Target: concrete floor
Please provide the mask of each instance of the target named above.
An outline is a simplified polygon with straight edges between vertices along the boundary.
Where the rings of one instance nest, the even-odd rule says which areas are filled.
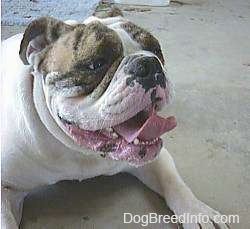
[[[169,7],[156,7],[144,12],[135,11],[127,6],[123,6],[125,16],[152,32],[161,42],[164,53],[167,58],[167,68],[170,76],[175,84],[176,94],[175,100],[172,106],[162,112],[176,115],[178,119],[178,128],[165,135],[165,144],[175,159],[178,169],[186,182],[198,197],[224,214],[240,214],[240,223],[232,226],[236,229],[249,229],[250,221],[250,87],[250,0],[232,0],[202,1],[198,4],[194,4],[189,0],[189,4],[172,3]],[[125,174],[121,174],[111,177],[100,177],[80,183],[74,182],[63,182],[35,192],[28,197],[24,205],[24,214],[22,222],[22,228],[27,229],[46,228],[50,229],[83,228],[110,228],[141,228],[143,226],[123,224],[123,212],[130,212],[141,215],[151,212],[161,214],[170,214],[163,200],[157,195],[149,190],[135,178]],[[173,225],[156,224],[146,228],[177,228]],[[4,27],[2,31],[4,37],[8,37],[12,29]]]

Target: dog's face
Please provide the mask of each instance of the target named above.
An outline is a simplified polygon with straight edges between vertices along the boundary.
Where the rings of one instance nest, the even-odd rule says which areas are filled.
[[[26,30],[20,47],[20,57],[24,63],[33,65],[35,75],[42,78],[43,90],[50,113],[57,124],[74,143],[84,149],[88,148],[108,158],[126,161],[133,165],[141,165],[154,159],[162,147],[162,141],[159,137],[167,131],[175,127],[176,123],[174,117],[162,118],[155,113],[170,101],[172,89],[163,66],[164,61],[160,46],[157,40],[148,32],[120,17],[95,20],[87,20],[85,24],[69,25],[55,19],[46,17],[38,19],[30,24]]]

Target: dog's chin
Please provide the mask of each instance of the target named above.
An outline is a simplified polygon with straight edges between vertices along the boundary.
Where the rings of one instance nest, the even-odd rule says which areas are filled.
[[[166,118],[158,116],[154,108],[150,106],[135,115],[131,118],[117,125],[108,128],[96,130],[96,131],[85,130],[79,127],[76,123],[70,122],[60,117],[60,126],[67,135],[70,136],[77,145],[90,149],[98,153],[105,158],[120,161],[125,161],[133,166],[141,166],[155,159],[161,150],[162,144],[162,139],[159,137],[166,132],[172,130],[176,125],[176,121],[173,116]]]

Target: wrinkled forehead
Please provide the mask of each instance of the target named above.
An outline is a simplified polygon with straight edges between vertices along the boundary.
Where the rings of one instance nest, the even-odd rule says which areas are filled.
[[[164,65],[164,60],[158,40],[150,33],[140,27],[121,17],[114,17],[101,19],[96,17],[90,17],[81,24],[77,24],[73,25],[73,30],[67,33],[51,46],[47,51],[43,53],[39,67],[44,74],[54,71],[63,72],[68,72],[77,66],[84,64],[89,65],[94,61],[100,61],[105,60],[106,66],[110,67],[116,60],[119,60],[123,57],[137,53],[143,50],[150,54],[158,57]]]
[[[79,24],[77,29],[75,27],[73,34],[73,49],[75,54],[77,58],[91,59],[93,57],[99,57],[105,55],[108,57],[110,57],[116,54],[115,57],[119,56],[122,49],[122,45],[121,41],[117,35],[113,30],[109,28],[105,25],[97,21],[92,22],[85,25]]]
[[[158,41],[152,34],[138,26],[127,20],[122,17],[121,17],[103,18],[105,19],[94,17],[90,17],[84,21],[84,24],[88,25],[89,24],[96,21],[100,22],[116,33],[120,39],[123,47],[123,52],[124,56],[126,56],[137,52],[141,50],[144,50],[149,51],[153,53],[159,57],[162,61],[163,63],[163,54],[162,56],[160,45]]]

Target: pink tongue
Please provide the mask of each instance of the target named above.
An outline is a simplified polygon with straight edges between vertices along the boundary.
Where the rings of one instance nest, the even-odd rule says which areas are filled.
[[[138,138],[144,141],[147,140],[152,140],[159,137],[166,132],[172,130],[175,126],[176,128],[176,120],[174,116],[173,116],[166,118],[162,118],[154,113],[142,124],[139,119],[133,118],[132,118],[114,127],[114,130],[120,135],[128,142],[132,142],[135,138]]]

